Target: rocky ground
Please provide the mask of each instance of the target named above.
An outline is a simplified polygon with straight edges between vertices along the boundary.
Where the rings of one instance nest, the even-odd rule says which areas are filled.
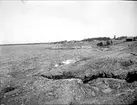
[[[62,47],[60,50],[57,45],[53,46],[44,45],[8,46],[1,46],[0,67],[0,101],[1,105],[47,105],[51,104],[56,105],[60,104],[73,105],[95,105],[99,104],[110,105],[108,104],[114,105],[123,104],[132,105],[137,103],[137,49],[137,42],[127,42],[121,43],[106,47],[98,47],[87,43],[82,45],[79,41],[80,45],[75,43],[74,49],[72,44],[67,45],[67,43],[64,45],[58,45]]]

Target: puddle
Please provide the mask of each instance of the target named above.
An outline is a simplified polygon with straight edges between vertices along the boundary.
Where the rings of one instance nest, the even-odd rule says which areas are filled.
[[[55,63],[55,67],[58,67],[60,65],[56,64]]]
[[[62,61],[63,64],[68,64],[77,62],[74,60],[65,60],[67,61]]]
[[[66,60],[54,65],[54,67],[58,67],[63,65],[67,65],[73,63],[75,63],[77,61],[73,59],[69,59],[67,60]]]

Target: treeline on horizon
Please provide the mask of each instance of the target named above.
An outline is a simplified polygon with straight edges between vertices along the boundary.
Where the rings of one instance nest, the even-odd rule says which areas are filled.
[[[99,37],[91,38],[87,38],[80,40],[80,41],[84,41],[88,42],[97,40],[98,41],[106,41],[114,39],[117,40],[122,40],[128,37],[126,36],[122,36],[120,37],[115,38],[105,37]],[[65,41],[52,42],[50,43],[56,44],[70,42],[72,42],[73,41],[71,41],[63,40]],[[75,42],[80,42],[77,40],[73,40],[74,43]]]
[[[101,37],[91,38],[87,38],[80,41],[95,41],[93,40],[102,41],[106,41],[114,39],[117,40],[122,40],[128,37],[126,36],[122,36],[115,38],[105,37]]]

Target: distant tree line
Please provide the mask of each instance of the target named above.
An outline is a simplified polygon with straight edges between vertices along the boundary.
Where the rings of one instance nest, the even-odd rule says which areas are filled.
[[[112,43],[112,41],[110,43],[110,40],[112,40],[110,37],[97,37],[93,38],[87,38],[80,41],[87,41],[88,42],[96,40],[99,41],[105,41],[107,44],[106,45],[111,45]],[[78,42],[80,42],[75,40],[71,41],[64,40],[64,41],[51,42],[51,43],[56,44],[62,44],[67,42],[67,43],[71,42],[75,42],[73,43]],[[121,37],[114,38],[112,39],[118,40],[122,40],[127,38],[127,36],[119,36]],[[100,44],[98,45],[100,46],[104,45],[103,42]],[[137,39],[137,35],[135,38]]]
[[[122,37],[117,37],[116,40],[122,40],[127,38],[127,36],[120,36]]]
[[[98,37],[94,38],[89,38],[81,40],[82,41],[94,41],[92,40],[104,41],[110,40],[112,38],[106,37]]]

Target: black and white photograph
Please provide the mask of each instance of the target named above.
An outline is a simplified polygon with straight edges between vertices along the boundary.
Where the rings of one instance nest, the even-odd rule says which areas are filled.
[[[0,0],[0,105],[137,105],[137,1],[133,0]]]

